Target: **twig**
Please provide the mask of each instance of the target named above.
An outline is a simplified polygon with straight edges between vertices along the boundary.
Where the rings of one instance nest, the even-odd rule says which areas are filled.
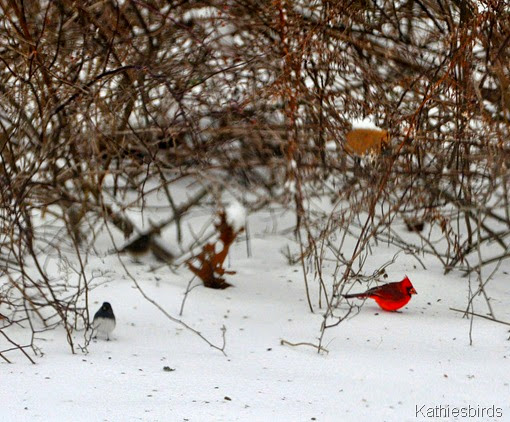
[[[0,334],[2,334],[7,341],[14,346],[14,348],[8,350],[16,350],[16,349],[22,352],[29,361],[33,364],[35,364],[35,362],[28,354],[24,349],[28,346],[22,346],[17,344],[13,341],[1,330],[0,329]],[[6,357],[0,354],[3,359],[10,363]],[[2,351],[5,352],[5,351],[6,350]]]
[[[303,277],[304,279],[306,296],[308,305],[311,312],[314,313],[313,305],[312,305],[309,288],[306,266],[304,260],[304,246],[302,241],[300,229],[298,227],[297,229],[297,234],[300,247],[300,260],[303,273]]]
[[[506,322],[480,314],[472,312],[465,310],[461,310],[453,308],[448,308],[453,311],[462,313],[466,315],[470,315],[475,316],[486,319],[493,322],[499,323],[505,325],[510,326],[510,322]]]
[[[246,246],[247,258],[251,258],[252,257],[251,238],[249,228],[248,220],[246,218],[245,225],[245,236]]]
[[[192,287],[191,286],[192,283],[196,277],[195,275],[194,275],[189,282],[186,289],[181,305],[179,316],[182,316],[185,304],[187,298],[189,293],[195,288],[201,285],[202,284],[198,284]]]
[[[183,321],[170,315],[162,306],[153,299],[147,295],[140,285],[137,280],[128,270],[122,260],[120,260],[121,264],[124,268],[125,273],[132,280],[136,287],[142,295],[147,301],[153,305],[171,321],[182,326],[186,329],[199,337],[204,341],[211,347],[221,352],[225,356],[227,356],[225,351],[226,343],[226,328],[224,325],[222,328],[222,345],[220,346],[214,344],[210,341],[201,333],[190,326]]]
[[[301,346],[307,346],[315,348],[319,353],[323,352],[330,353],[327,349],[322,346],[313,344],[314,343],[305,342],[293,343],[283,339],[282,338],[280,342],[281,346],[286,345],[294,347]]]

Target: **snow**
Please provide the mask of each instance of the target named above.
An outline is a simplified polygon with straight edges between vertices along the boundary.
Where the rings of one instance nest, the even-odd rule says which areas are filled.
[[[245,226],[246,220],[246,210],[242,204],[235,200],[226,208],[226,214],[227,222],[232,226],[235,231],[238,231]]]
[[[317,305],[318,292],[311,273],[309,279],[315,314],[308,310],[301,266],[290,266],[281,251],[288,246],[297,251],[294,241],[279,233],[289,232],[294,220],[291,214],[279,215],[276,231],[274,214],[262,211],[249,216],[251,257],[247,256],[245,239],[240,239],[231,249],[228,269],[238,272],[226,279],[235,286],[222,291],[197,287],[189,293],[181,319],[218,345],[222,343],[221,326],[226,326],[226,356],[166,317],[152,304],[143,298],[132,279],[126,276],[120,264],[120,258],[144,292],[171,315],[177,318],[190,273],[182,269],[175,273],[163,268],[151,273],[149,262],[140,264],[116,255],[98,255],[89,264],[109,269],[116,275],[92,290],[90,312],[94,313],[105,300],[112,304],[117,323],[109,342],[100,338],[90,344],[88,354],[71,355],[62,329],[38,335],[46,340],[36,342],[44,353],[32,366],[18,353],[8,354],[15,364],[0,363],[0,414],[5,421],[304,421],[385,421],[460,420],[453,417],[427,418],[416,412],[424,405],[428,408],[496,407],[501,409],[500,421],[510,420],[510,347],[508,327],[479,318],[473,320],[473,346],[469,345],[470,320],[449,308],[465,309],[468,292],[467,280],[459,274],[444,276],[437,262],[423,258],[428,269],[417,268],[415,259],[402,253],[388,269],[389,281],[400,280],[405,273],[410,277],[418,293],[400,313],[386,313],[369,300],[353,317],[326,331],[324,345],[329,353],[319,355],[313,347],[281,345],[281,341],[317,343],[323,311]],[[505,263],[487,287],[496,316],[502,321],[510,321],[510,310],[505,302],[510,292],[507,274],[509,263]],[[367,275],[387,261],[394,251],[381,246],[367,264]],[[244,207],[234,201],[226,211],[231,221],[244,222]],[[475,301],[474,312],[484,313],[483,301]],[[76,342],[82,341],[82,333],[77,333]],[[470,420],[494,420],[489,417]]]
[[[356,119],[352,119],[351,123],[353,129],[379,129],[375,123],[374,124],[374,119],[367,116],[367,117],[360,119],[362,118]]]

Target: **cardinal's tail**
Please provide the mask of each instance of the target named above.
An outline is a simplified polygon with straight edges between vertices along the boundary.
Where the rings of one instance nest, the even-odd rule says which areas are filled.
[[[342,295],[344,298],[348,299],[355,298],[362,299],[367,297],[368,296],[364,293],[360,293],[356,294],[352,294]]]

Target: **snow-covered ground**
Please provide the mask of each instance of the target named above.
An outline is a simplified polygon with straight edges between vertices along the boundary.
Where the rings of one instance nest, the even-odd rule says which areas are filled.
[[[281,340],[317,343],[323,310],[311,314],[307,305],[301,267],[289,265],[280,249],[293,242],[278,232],[293,224],[290,216],[279,221],[277,230],[273,230],[274,219],[262,212],[248,217],[252,257],[248,258],[244,240],[234,244],[229,257],[230,269],[238,272],[227,279],[235,286],[221,291],[197,287],[189,294],[182,319],[216,344],[222,345],[221,326],[226,326],[226,356],[167,318],[155,306],[144,299],[132,281],[125,274],[116,255],[104,255],[91,260],[90,266],[111,271],[110,280],[91,291],[91,313],[95,312],[104,300],[111,303],[118,320],[110,342],[98,338],[89,345],[89,354],[71,355],[62,329],[44,333],[45,341],[37,342],[44,353],[32,366],[19,353],[9,355],[15,364],[0,363],[0,421],[329,421],[510,420],[510,345],[508,327],[476,317],[473,322],[473,346],[469,345],[470,320],[448,308],[465,309],[468,293],[466,279],[457,274],[444,275],[436,261],[426,260],[427,270],[420,269],[413,258],[402,254],[387,270],[391,281],[399,280],[407,273],[418,292],[400,314],[383,312],[372,302],[367,302],[358,314],[326,332],[324,345],[330,353],[319,355],[312,347],[280,345]],[[122,260],[148,296],[154,299],[170,314],[177,317],[190,274],[183,270],[177,274],[163,268],[155,272],[147,271],[155,262],[134,263],[127,256]],[[510,322],[508,271],[510,264],[504,264],[488,288],[496,317]],[[382,265],[393,252],[382,252],[366,264],[367,274]],[[312,296],[317,299],[317,290],[311,276]],[[480,301],[474,312],[486,313]],[[461,416],[470,411],[471,418]]]

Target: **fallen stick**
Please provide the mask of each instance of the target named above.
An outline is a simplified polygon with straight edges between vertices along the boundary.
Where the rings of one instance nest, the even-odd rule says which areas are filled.
[[[472,312],[465,310],[461,310],[453,308],[448,308],[451,310],[456,312],[460,312],[469,315],[471,315],[486,319],[490,321],[496,322],[505,325],[510,326],[510,323],[492,318],[487,316]]]

